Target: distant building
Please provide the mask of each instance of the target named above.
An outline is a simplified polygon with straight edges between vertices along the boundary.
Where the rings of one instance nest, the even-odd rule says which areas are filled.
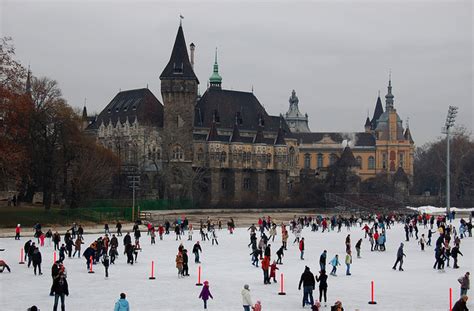
[[[298,182],[302,174],[322,175],[331,164],[348,165],[364,180],[381,172],[396,174],[399,181],[402,175],[412,176],[414,143],[408,128],[404,129],[393,104],[392,86],[390,80],[384,112],[379,96],[372,121],[367,117],[363,132],[343,133],[311,132],[308,125],[308,116],[299,111],[299,101],[294,89],[289,100],[290,107],[286,115],[270,116],[253,93],[223,89],[216,53],[208,88],[201,97],[198,93],[199,81],[193,70],[195,45],[191,44],[189,57],[182,27],[180,24],[169,61],[160,76],[163,104],[147,89],[130,90],[119,92],[97,117],[88,124],[87,130],[95,134],[98,142],[118,154],[125,169],[132,168],[147,180],[147,186],[141,191],[150,197],[174,199],[191,199],[203,206],[230,205],[259,205],[284,203],[293,184]]]

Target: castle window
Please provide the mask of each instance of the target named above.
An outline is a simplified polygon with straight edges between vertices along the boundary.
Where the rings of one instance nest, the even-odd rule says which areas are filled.
[[[174,63],[173,64],[173,73],[178,74],[182,74],[183,72],[183,63],[178,64]]]
[[[337,156],[333,153],[330,155],[330,165],[334,165],[335,164],[337,160]]]
[[[249,178],[244,178],[243,183],[243,189],[249,191],[251,188],[251,179]]]
[[[404,154],[403,152],[399,154],[399,167],[403,167],[402,168],[404,167]]]
[[[375,160],[373,156],[369,156],[368,161],[368,169],[375,169]]]
[[[251,153],[249,152],[243,152],[243,161],[248,163],[249,162],[251,161]]]
[[[322,168],[323,166],[323,154],[319,153],[318,152],[317,159],[317,168]]]
[[[220,161],[222,162],[226,162],[226,152],[224,151],[222,151],[220,157]]]
[[[290,147],[289,154],[289,166],[291,167],[295,167],[296,158],[295,154],[295,150],[294,147]]]
[[[221,189],[223,190],[227,190],[228,187],[227,178],[222,178],[221,181]]]
[[[382,167],[383,169],[387,169],[387,155],[388,154],[384,153],[382,155]]]
[[[311,155],[307,153],[304,156],[304,168],[306,169],[310,169]]]
[[[199,161],[203,161],[204,157],[204,153],[202,148],[199,148],[197,154],[197,160]]]
[[[362,158],[359,156],[357,156],[356,159],[358,165],[362,170]]]
[[[183,150],[180,145],[177,145],[173,147],[172,152],[172,158],[173,160],[182,161],[184,159],[184,155]]]
[[[272,160],[272,154],[268,153],[267,155],[267,159],[265,160],[267,160],[267,164],[270,165]]]

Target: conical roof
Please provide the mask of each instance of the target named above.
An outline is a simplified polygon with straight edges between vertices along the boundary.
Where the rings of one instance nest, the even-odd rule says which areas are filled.
[[[364,127],[371,127],[371,122],[369,117],[367,117],[366,120]]]
[[[342,154],[337,163],[338,163],[339,166],[348,167],[353,167],[358,165],[358,164],[354,156],[350,147],[348,146],[347,145],[344,149]]]
[[[215,122],[213,122],[211,126],[210,130],[208,134],[207,141],[218,141],[218,134]]]
[[[409,140],[411,142],[409,143],[414,143],[411,133],[409,128],[407,127],[405,131],[404,136],[405,140]]]
[[[286,145],[284,138],[284,132],[282,128],[280,127],[278,131],[276,139],[274,145]]]
[[[199,84],[199,82],[194,72],[188,56],[187,47],[184,36],[183,30],[181,24],[178,29],[178,30],[173,48],[170,59],[167,65],[161,74],[160,77],[161,80],[166,79],[175,79],[196,80]]]
[[[233,131],[230,142],[234,143],[237,142],[242,142],[239,129],[238,124],[236,121],[234,124]]]
[[[407,175],[403,169],[402,167],[399,167],[396,172],[393,176],[393,181],[396,182],[404,182],[409,183],[409,179]]]
[[[256,135],[253,142],[254,143],[258,144],[259,143],[265,143],[264,140],[263,130],[263,126],[261,125],[259,125],[258,128]]]
[[[377,124],[376,123],[377,121],[383,113],[384,112],[380,96],[378,96],[374,112],[373,117],[371,121],[372,129],[375,129]]]

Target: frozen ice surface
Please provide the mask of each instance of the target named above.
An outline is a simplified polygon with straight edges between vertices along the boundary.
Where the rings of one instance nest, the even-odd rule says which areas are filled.
[[[316,274],[319,270],[319,256],[323,250],[328,249],[328,263],[335,254],[339,254],[342,266],[338,268],[337,277],[330,276],[328,280],[328,307],[321,310],[330,310],[330,306],[337,300],[341,300],[345,310],[449,310],[449,287],[453,288],[454,303],[459,297],[459,286],[457,279],[467,271],[473,272],[473,238],[464,238],[461,243],[460,269],[446,268],[443,273],[433,269],[434,257],[433,247],[427,247],[423,253],[415,239],[404,242],[404,231],[401,225],[387,231],[387,252],[371,252],[368,239],[363,240],[361,258],[356,258],[354,246],[358,239],[365,236],[360,227],[352,227],[350,233],[343,227],[341,232],[320,233],[305,228],[302,235],[306,240],[305,261],[299,260],[298,244],[292,244],[294,236],[290,233],[288,250],[277,274],[278,279],[283,272],[286,296],[278,296],[280,284],[264,285],[262,270],[251,265],[249,244],[249,234],[246,228],[238,228],[232,236],[226,230],[218,231],[219,245],[213,247],[209,241],[202,242],[202,280],[208,280],[214,299],[208,302],[208,310],[242,310],[241,291],[244,284],[250,284],[252,301],[261,300],[264,310],[301,310],[302,291],[298,291],[298,282],[306,264]],[[150,238],[142,231],[141,243],[143,250],[138,256],[138,262],[132,266],[126,264],[121,237],[119,240],[119,257],[109,270],[110,277],[105,280],[103,267],[100,263],[94,266],[95,274],[87,274],[84,258],[65,259],[65,264],[67,271],[70,295],[66,299],[66,310],[113,310],[114,304],[121,292],[126,292],[132,310],[203,310],[203,303],[198,297],[201,287],[195,286],[198,266],[194,262],[194,255],[190,252],[195,241],[186,241],[187,235],[183,236],[182,242],[189,252],[190,277],[178,279],[175,258],[180,241],[175,241],[175,234],[166,235],[162,242],[157,236],[156,245],[150,245]],[[25,310],[34,304],[42,310],[52,310],[54,298],[49,296],[51,281],[51,267],[53,259],[53,246],[41,247],[43,258],[43,276],[34,276],[33,269],[18,264],[21,249],[27,238],[16,241],[12,238],[2,238],[0,242],[0,248],[7,249],[0,253],[0,258],[6,260],[12,269],[12,273],[5,272],[0,274],[0,311]],[[345,237],[351,233],[353,255],[352,276],[345,276]],[[400,241],[405,243],[405,253],[404,272],[391,270]],[[272,244],[272,260],[276,257],[275,253],[281,243],[281,231],[278,227],[278,236]],[[373,279],[375,283],[375,299],[378,305],[367,305],[370,298],[370,283]],[[157,280],[149,280],[152,259],[155,263]],[[85,235],[85,246],[89,245],[99,234]],[[428,231],[421,224],[419,235]],[[194,240],[199,238],[198,230],[194,230]],[[473,302],[469,299],[468,306],[473,308]],[[433,244],[439,234],[434,233]],[[459,219],[452,223],[458,227]],[[319,295],[314,291],[315,300]]]

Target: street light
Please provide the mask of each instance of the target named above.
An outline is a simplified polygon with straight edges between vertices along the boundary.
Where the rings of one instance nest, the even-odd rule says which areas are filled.
[[[447,148],[447,152],[446,175],[446,205],[447,217],[451,220],[450,211],[450,130],[454,125],[456,116],[458,111],[458,107],[454,106],[449,106],[448,112],[445,125],[442,132],[446,134]]]

